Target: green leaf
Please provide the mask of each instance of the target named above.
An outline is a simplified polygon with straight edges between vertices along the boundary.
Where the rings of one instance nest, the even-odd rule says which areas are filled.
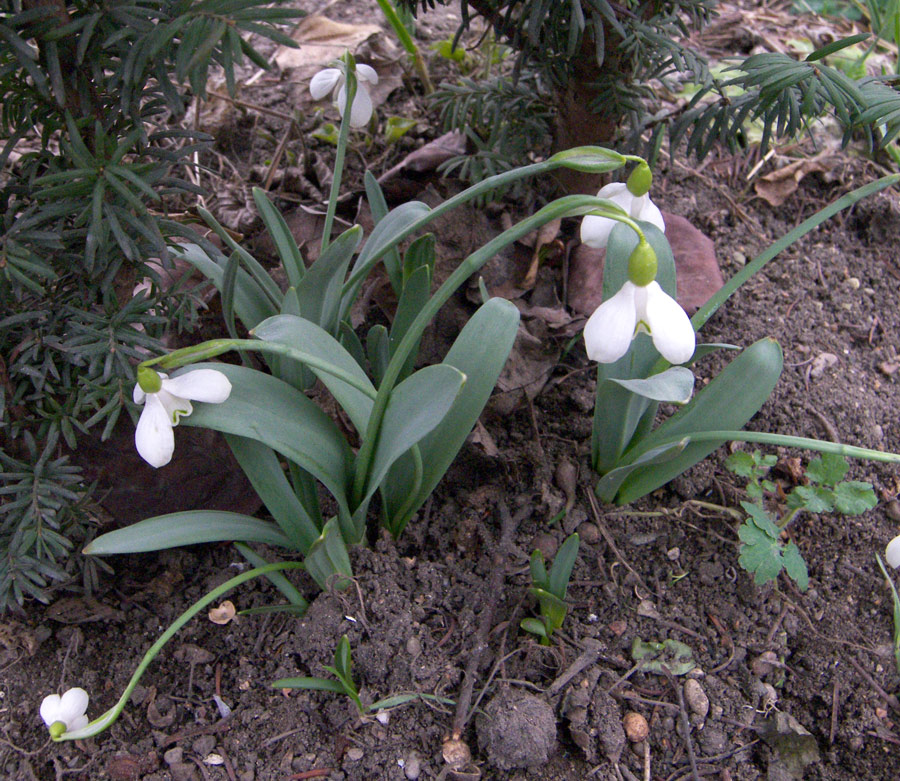
[[[603,173],[620,168],[625,164],[626,160],[622,155],[611,150],[595,146],[581,146],[559,152],[550,157],[547,162],[554,163],[566,168],[587,173]]]
[[[349,579],[352,575],[352,569],[347,551],[337,518],[331,518],[324,526],[320,536],[311,547],[304,560],[304,565],[309,573],[323,590],[333,587],[338,590],[342,590],[348,587],[350,583]]]
[[[545,641],[549,644],[549,636],[543,621],[536,618],[530,617],[523,619],[520,623],[520,627],[524,630],[541,638],[542,642]]]
[[[549,591],[561,600],[565,600],[569,581],[578,553],[580,540],[578,534],[574,533],[567,538],[557,552],[549,574]]]
[[[761,506],[754,503],[742,501],[741,506],[750,516],[749,521],[773,540],[777,540],[780,534],[780,529],[774,522],[772,516]]]
[[[389,209],[382,190],[375,177],[368,169],[364,176],[364,183],[367,199],[375,226],[388,214]],[[399,296],[403,286],[401,279],[401,264],[399,252],[395,247],[385,253],[383,261],[395,294]]]
[[[871,509],[877,505],[877,499],[871,484],[859,481],[847,481],[837,485],[834,490],[834,498],[835,508],[844,515],[858,515]]]
[[[726,468],[737,476],[747,478],[757,478],[757,466],[753,456],[745,451],[736,451],[726,458],[725,464]]]
[[[267,509],[282,530],[293,543],[292,547],[305,553],[319,536],[319,531],[292,488],[273,450],[260,442],[250,438],[226,434],[226,439],[239,464]]]
[[[347,635],[343,635],[340,640],[337,646],[334,659],[335,663],[334,665],[340,676],[344,680],[352,681],[352,668],[350,644]]]
[[[312,677],[295,677],[279,679],[270,684],[272,688],[279,689],[296,688],[301,689],[327,691],[343,694],[347,694],[344,685],[340,682],[335,680]]]
[[[308,603],[296,588],[283,573],[278,571],[268,573],[266,577],[288,600],[295,609],[302,615],[308,607]],[[239,542],[234,545],[253,567],[265,567],[269,562],[259,555],[251,548],[245,544]]]
[[[542,552],[536,548],[533,552],[530,558],[530,572],[533,585],[544,590],[549,591],[549,577],[547,572],[544,558]]]
[[[613,502],[618,490],[627,477],[641,467],[658,464],[662,464],[674,458],[682,452],[690,441],[687,437],[678,442],[664,445],[648,450],[629,464],[612,469],[604,474],[595,487],[595,493],[603,502]]]
[[[340,315],[342,285],[354,253],[362,238],[362,227],[355,226],[340,235],[326,249],[295,286],[300,306],[300,311],[303,318],[316,324],[332,335],[337,335]]]
[[[776,579],[783,566],[781,546],[778,541],[752,521],[748,519],[739,529],[739,536],[743,544],[740,550],[739,563],[742,568],[754,575],[755,584],[760,585]]]
[[[304,276],[306,269],[304,262],[296,242],[281,213],[275,207],[261,188],[253,187],[252,192],[254,201],[268,232],[274,243],[283,267],[287,275],[289,286],[296,288]]]
[[[799,485],[791,492],[788,505],[791,509],[801,508],[811,513],[817,513],[830,512],[833,508],[834,493],[828,488],[813,485],[805,486]]]
[[[273,523],[241,514],[221,511],[185,511],[153,517],[100,536],[87,545],[83,552],[89,555],[103,555],[152,551],[208,542],[233,541],[259,542],[285,548],[292,547],[289,539]]]
[[[330,363],[347,373],[364,386],[371,388],[372,397],[375,393],[375,388],[357,361],[334,337],[318,326],[305,318],[288,315],[279,315],[260,322],[253,330],[254,336],[265,341],[279,343],[305,352]],[[355,387],[329,373],[312,369],[347,414],[358,431],[365,432],[374,399]]]
[[[390,338],[387,328],[381,324],[376,324],[369,329],[366,340],[366,351],[371,370],[375,383],[380,385],[390,358]]]
[[[672,639],[667,639],[661,643],[642,640],[636,636],[632,644],[631,654],[633,661],[641,663],[641,670],[648,672],[662,673],[664,665],[671,674],[676,676],[685,675],[696,667],[693,657],[692,649],[682,642]]]
[[[202,427],[257,440],[296,463],[325,485],[335,498],[343,512],[347,512],[347,495],[351,458],[349,446],[335,423],[315,404],[300,392],[281,380],[248,368],[222,363],[200,364],[190,368],[211,368],[224,373],[232,385],[231,396],[222,404],[196,404],[192,414],[182,419],[180,424]]]
[[[809,578],[807,566],[800,553],[799,549],[793,541],[789,541],[783,552],[783,564],[787,573],[797,584],[801,591],[807,590],[809,583]]]
[[[610,381],[639,396],[657,401],[684,404],[688,402],[692,396],[694,385],[694,375],[690,370],[682,366],[674,366],[662,372],[643,379],[624,379],[610,378]]]
[[[824,453],[810,461],[806,471],[807,477],[812,481],[830,487],[836,486],[844,477],[849,469],[849,463],[842,456],[830,453]]]
[[[539,602],[541,614],[543,618],[549,634],[562,626],[567,612],[567,606],[564,600],[552,593],[536,587],[533,587],[529,589],[532,594]]]
[[[690,436],[696,432],[739,429],[756,413],[769,397],[781,373],[782,367],[782,353],[778,343],[770,339],[762,339],[747,348],[705,387],[696,394],[693,400],[630,449],[625,455],[626,463],[631,462],[644,453],[664,443]],[[627,477],[616,497],[616,503],[625,504],[635,500],[663,485],[703,459],[725,441],[699,442],[688,444],[681,454],[664,463],[640,468]]]
[[[419,370],[393,389],[387,404],[372,462],[363,501],[373,493],[386,476],[390,467],[402,455],[440,425],[453,405],[467,377],[460,370],[447,364],[439,364]]]
[[[382,489],[388,527],[394,535],[399,534],[412,516],[424,503],[453,461],[475,424],[489,398],[510,352],[518,329],[519,312],[511,302],[495,297],[479,308],[462,330],[444,360],[445,365],[453,366],[467,377],[450,411],[439,425],[419,443],[424,470],[420,488],[413,496],[411,458],[403,457],[391,471]]]

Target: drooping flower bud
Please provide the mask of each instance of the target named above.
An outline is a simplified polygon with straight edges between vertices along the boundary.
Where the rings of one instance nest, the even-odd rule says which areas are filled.
[[[650,191],[652,184],[652,173],[648,164],[643,160],[631,173],[626,183],[628,191],[636,197],[642,196]]]
[[[652,246],[642,237],[637,246],[629,257],[628,264],[628,278],[634,284],[641,287],[649,285],[656,277],[658,264],[656,254]]]
[[[139,366],[137,370],[137,382],[141,389],[147,394],[158,393],[162,386],[162,379],[159,374],[152,368],[145,366]]]

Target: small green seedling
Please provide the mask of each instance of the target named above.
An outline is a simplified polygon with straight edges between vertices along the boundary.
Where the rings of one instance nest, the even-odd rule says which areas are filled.
[[[847,461],[840,455],[825,453],[809,462],[806,472],[808,484],[796,486],[786,497],[786,508],[780,519],[764,507],[765,493],[773,493],[777,486],[764,478],[769,468],[774,465],[774,456],[763,456],[757,450],[752,454],[734,453],[725,464],[732,472],[748,479],[747,492],[753,502],[740,502],[748,516],[738,531],[741,542],[739,565],[754,576],[755,583],[759,586],[776,579],[783,568],[803,591],[808,587],[808,570],[797,545],[792,541],[781,543],[781,533],[801,511],[812,513],[836,512],[845,515],[858,515],[874,507],[877,502],[872,486],[866,482],[842,480],[849,468]]]
[[[345,634],[339,642],[335,652],[334,665],[324,667],[337,678],[337,680],[314,677],[301,677],[280,679],[270,684],[274,689],[296,688],[312,690],[329,691],[345,695],[351,699],[361,717],[417,700],[428,700],[446,705],[456,705],[452,699],[421,693],[409,693],[396,695],[379,700],[368,706],[364,705],[352,676],[352,664],[350,642]]]
[[[328,122],[330,123],[324,123],[311,133],[312,137],[316,139],[337,147],[339,135],[339,130],[335,124]]]
[[[550,639],[554,631],[561,627],[567,612],[567,606],[565,601],[567,589],[578,551],[580,542],[578,534],[572,534],[565,541],[558,551],[548,575],[542,553],[538,549],[533,552],[530,562],[530,568],[533,585],[529,590],[539,601],[541,618],[525,618],[520,625],[526,631],[538,636],[542,645],[550,645]]]
[[[395,116],[391,116],[387,118],[384,134],[387,143],[391,144],[395,143],[416,126],[418,120]]]
[[[362,703],[358,689],[352,677],[352,664],[350,644],[348,638],[345,634],[338,643],[335,653],[333,666],[325,666],[326,670],[334,675],[337,680],[314,677],[301,677],[281,679],[271,683],[272,687],[277,689],[294,688],[327,691],[344,694],[352,700],[360,715],[364,715],[368,710]]]
[[[685,675],[697,666],[693,658],[692,648],[681,642],[673,639],[667,639],[662,642],[644,641],[635,636],[632,647],[631,654],[633,660],[641,665],[641,671],[663,674],[665,668],[673,675],[678,676]]]

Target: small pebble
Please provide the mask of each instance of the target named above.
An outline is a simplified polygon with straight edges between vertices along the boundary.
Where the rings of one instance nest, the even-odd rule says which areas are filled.
[[[353,747],[348,750],[345,755],[349,760],[354,762],[358,761],[363,758],[364,754],[363,750],[357,747]]]
[[[552,559],[556,553],[558,548],[558,543],[553,535],[546,533],[540,533],[534,537],[531,546],[532,550],[539,550],[546,561]]]
[[[411,636],[406,643],[406,650],[409,655],[415,657],[419,656],[422,652],[422,648],[420,640],[415,636]]]
[[[414,781],[419,778],[421,771],[420,761],[417,755],[413,752],[406,760],[404,768],[404,772],[407,779]]]
[[[177,746],[168,750],[164,754],[164,762],[169,766],[183,762],[183,749]]]
[[[710,704],[709,699],[699,682],[694,679],[687,679],[684,684],[684,695],[686,704],[690,711],[701,719],[705,719],[709,711]]]
[[[849,277],[846,281],[847,286],[855,290],[860,288],[861,284],[859,279],[855,277]]]
[[[579,537],[584,543],[589,545],[598,542],[600,535],[598,527],[594,524],[590,522],[583,522],[578,526],[577,531]]]
[[[197,738],[192,744],[192,749],[197,755],[204,756],[211,753],[216,745],[216,738],[211,735],[205,735]]]
[[[900,523],[900,501],[894,499],[887,503],[886,508],[886,512],[889,518]]]
[[[637,743],[646,739],[649,734],[649,726],[644,716],[636,712],[632,711],[625,714],[623,718],[623,726],[628,740],[633,743]]]

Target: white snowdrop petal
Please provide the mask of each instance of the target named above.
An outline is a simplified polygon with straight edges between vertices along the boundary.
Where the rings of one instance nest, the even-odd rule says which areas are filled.
[[[686,313],[678,303],[661,289],[655,281],[646,286],[646,303],[644,312],[638,311],[638,316],[647,323],[655,347],[666,360],[673,364],[681,364],[689,360],[694,353],[696,342],[695,332]]]
[[[635,286],[630,282],[626,282],[618,292],[599,307],[591,316],[585,326],[584,335],[586,349],[589,359],[602,363],[613,363],[627,353],[633,337],[636,323],[636,314],[634,302]]]
[[[341,70],[334,68],[329,68],[316,73],[312,78],[310,82],[310,92],[314,100],[320,100],[330,93],[342,78],[342,74]]]
[[[651,223],[661,231],[665,233],[665,223],[660,209],[647,196],[646,201],[641,209],[640,214],[636,216],[637,220]]]
[[[61,696],[57,694],[52,694],[45,697],[42,701],[40,708],[40,714],[43,720],[48,727],[60,720],[59,716]]]
[[[900,535],[892,539],[888,544],[885,551],[885,557],[888,564],[894,568],[900,568]]]
[[[158,468],[170,463],[174,450],[174,435],[169,413],[158,396],[161,394],[149,394],[135,431],[135,445],[141,457],[152,466]]]
[[[368,124],[374,110],[372,99],[367,89],[363,86],[362,82],[358,82],[358,88],[351,108],[350,121],[351,127],[363,127]]]
[[[378,75],[374,68],[365,64],[358,64],[356,67],[356,74],[358,79],[373,84],[378,84]]]
[[[84,715],[87,710],[89,699],[87,692],[83,688],[76,687],[68,690],[63,694],[60,703],[60,708],[61,720],[65,722],[70,730],[72,729],[72,723],[79,717]]]
[[[229,397],[232,387],[230,382],[222,372],[211,369],[195,369],[163,382],[163,389],[175,396],[196,401],[211,403],[222,403]]]
[[[591,247],[601,249],[607,246],[610,234],[618,221],[595,215],[589,215],[583,218],[581,228],[581,242]],[[629,214],[634,197],[628,190],[624,183],[614,183],[605,186],[597,193],[597,197],[610,200]]]

